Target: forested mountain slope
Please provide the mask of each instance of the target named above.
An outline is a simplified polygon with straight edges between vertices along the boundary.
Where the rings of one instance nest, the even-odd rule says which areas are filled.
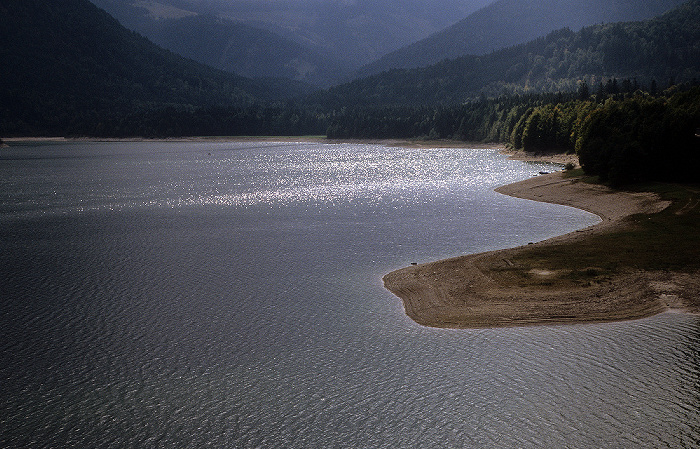
[[[124,28],[113,18],[86,0],[4,0],[0,5],[0,59],[4,62],[0,82],[0,132],[30,134],[64,133],[66,129],[80,129],[80,125],[140,111],[145,112],[169,107],[184,108],[215,106],[246,105],[283,99],[309,91],[308,87],[287,81],[255,81],[213,69],[183,58],[160,48],[139,35]]]
[[[583,80],[592,88],[612,77],[635,79],[641,84],[649,84],[653,80],[666,85],[671,81],[682,82],[700,78],[700,0],[693,0],[657,18],[646,21],[609,24],[587,27],[578,32],[562,29],[528,43],[481,56],[467,56],[417,69],[396,69],[333,88],[316,97],[316,101],[340,108],[344,106],[428,105],[461,103],[482,95],[495,96],[517,93],[567,91],[576,90]]]
[[[569,28],[576,31],[587,25],[625,21],[635,21],[652,18],[681,4],[685,0],[498,0],[455,24],[422,40],[395,51],[366,66],[359,71],[358,75],[364,76],[395,68],[415,68],[434,64],[447,58],[454,58],[466,55],[482,55],[497,50],[526,42],[561,28]]]

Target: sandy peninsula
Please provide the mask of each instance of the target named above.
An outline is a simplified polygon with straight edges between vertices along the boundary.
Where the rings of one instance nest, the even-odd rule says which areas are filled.
[[[593,236],[629,225],[624,218],[634,214],[653,214],[664,210],[669,204],[654,194],[614,191],[601,185],[585,183],[576,178],[567,178],[560,172],[533,178],[499,188],[498,192],[516,197],[571,206],[597,214],[602,220],[600,224],[572,233],[521,247],[469,255],[405,268],[389,273],[383,278],[385,287],[402,299],[406,314],[420,325],[447,328],[471,328],[616,321],[647,317],[668,310],[699,312],[700,278],[699,273],[650,272],[642,270],[627,270],[594,282],[570,282],[571,274],[541,261],[532,267],[517,267],[521,255],[536,248],[581,242]]]

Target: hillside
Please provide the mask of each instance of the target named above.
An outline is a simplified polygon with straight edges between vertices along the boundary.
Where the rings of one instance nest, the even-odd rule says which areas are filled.
[[[215,68],[235,73],[249,78],[267,77],[271,75],[281,78],[287,78],[325,87],[348,75],[345,64],[331,57],[322,54],[272,32],[208,15],[195,15],[176,19],[162,20],[150,28],[147,37],[160,46],[175,51],[179,54]]]
[[[429,0],[315,1],[281,0],[276,1],[164,0],[153,1],[131,0],[90,0],[114,16],[129,29],[136,31],[167,49],[191,58],[195,48],[199,54],[198,61],[246,76],[283,76],[324,86],[350,80],[355,70],[389,52],[421,39],[452,24],[494,0],[443,0],[437,6]],[[221,19],[213,30],[211,20],[197,21],[198,16]],[[266,52],[271,47],[275,48],[274,54]],[[184,33],[186,40],[177,38]],[[219,36],[212,40],[212,32]]]
[[[209,68],[166,51],[120,25],[116,20],[86,0],[7,0],[0,3],[0,57],[4,63],[0,87],[0,132],[6,134],[61,134],[69,130],[79,131],[84,123],[93,123],[141,111],[145,113],[165,108],[190,109],[205,106],[242,106],[286,99],[310,90],[302,84],[276,80],[252,80]]]
[[[500,49],[527,42],[561,28],[568,28],[577,31],[583,27],[596,24],[626,21],[635,21],[652,18],[681,4],[685,0],[498,0],[451,26],[424,39],[388,54],[357,71],[359,76],[366,76],[394,68],[415,68],[431,65],[448,58],[454,58],[466,55],[483,55]]]
[[[533,92],[575,91],[582,80],[587,82],[591,89],[613,77],[635,79],[640,83],[648,85],[653,79],[667,86],[669,81],[682,82],[700,79],[700,1],[693,0],[655,19],[639,22],[630,22],[590,26],[578,32],[562,29],[528,43],[481,56],[467,56],[417,69],[397,69],[332,88],[322,94],[315,96],[315,100],[339,109],[345,106],[433,105],[461,103],[482,95],[493,96]]]

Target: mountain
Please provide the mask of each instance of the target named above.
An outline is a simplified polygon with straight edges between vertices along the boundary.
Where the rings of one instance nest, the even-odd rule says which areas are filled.
[[[576,31],[587,25],[625,21],[636,21],[651,18],[683,3],[685,0],[498,0],[453,25],[422,40],[390,53],[360,69],[357,76],[366,76],[394,68],[413,68],[431,65],[448,58],[454,58],[466,55],[483,55],[496,50],[527,42],[555,30],[562,28],[569,28]]]
[[[576,89],[583,80],[593,89],[599,84],[613,78],[637,80],[648,85],[655,79],[667,87],[670,80],[677,82],[697,82],[700,76],[700,0],[692,0],[654,19],[638,22],[624,22],[586,27],[578,32],[562,29],[528,43],[480,56],[466,56],[419,69],[396,69],[332,88],[315,96],[315,101],[337,108],[356,106],[429,105],[462,103],[481,95],[496,96],[517,93],[571,91]]]
[[[196,59],[201,62],[246,76],[283,76],[324,86],[349,80],[356,69],[391,51],[423,38],[452,24],[494,0],[442,0],[438,7],[430,0],[286,0],[264,1],[224,0],[90,0],[110,13],[128,28],[137,32],[175,53]],[[274,54],[267,51],[274,47]]]
[[[216,68],[252,78],[273,76],[305,82],[319,86],[326,87],[347,76],[346,66],[341,61],[313,50],[291,40],[269,31],[209,15],[194,15],[175,19],[162,20],[149,29],[148,38],[163,48],[171,49],[181,55]]]
[[[160,48],[143,37],[126,29],[105,12],[86,0],[4,0],[0,5],[0,58],[4,64],[0,83],[0,132],[35,134],[41,127],[43,133],[62,133],[67,129],[78,129],[82,122],[92,122],[134,113],[166,108],[189,109],[207,106],[243,106],[287,99],[311,91],[308,86],[286,80],[253,80],[210,68]]]

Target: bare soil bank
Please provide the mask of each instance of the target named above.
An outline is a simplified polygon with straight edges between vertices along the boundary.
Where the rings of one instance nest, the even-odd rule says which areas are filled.
[[[586,229],[537,243],[515,248],[470,255],[404,268],[384,276],[384,286],[402,299],[407,315],[421,325],[449,328],[470,328],[565,323],[602,322],[642,318],[669,310],[679,310],[696,313],[700,312],[700,273],[625,269],[599,275],[603,270],[596,266],[574,269],[558,264],[555,258],[535,258],[532,253],[556,254],[559,248],[581,245],[599,235],[631,227],[626,218],[634,214],[655,214],[669,206],[670,202],[660,200],[656,194],[614,191],[603,186],[581,182],[578,178],[566,179],[562,173],[554,173],[499,188],[498,192],[516,197],[577,207],[599,215],[603,222]],[[607,248],[598,248],[603,254]]]

